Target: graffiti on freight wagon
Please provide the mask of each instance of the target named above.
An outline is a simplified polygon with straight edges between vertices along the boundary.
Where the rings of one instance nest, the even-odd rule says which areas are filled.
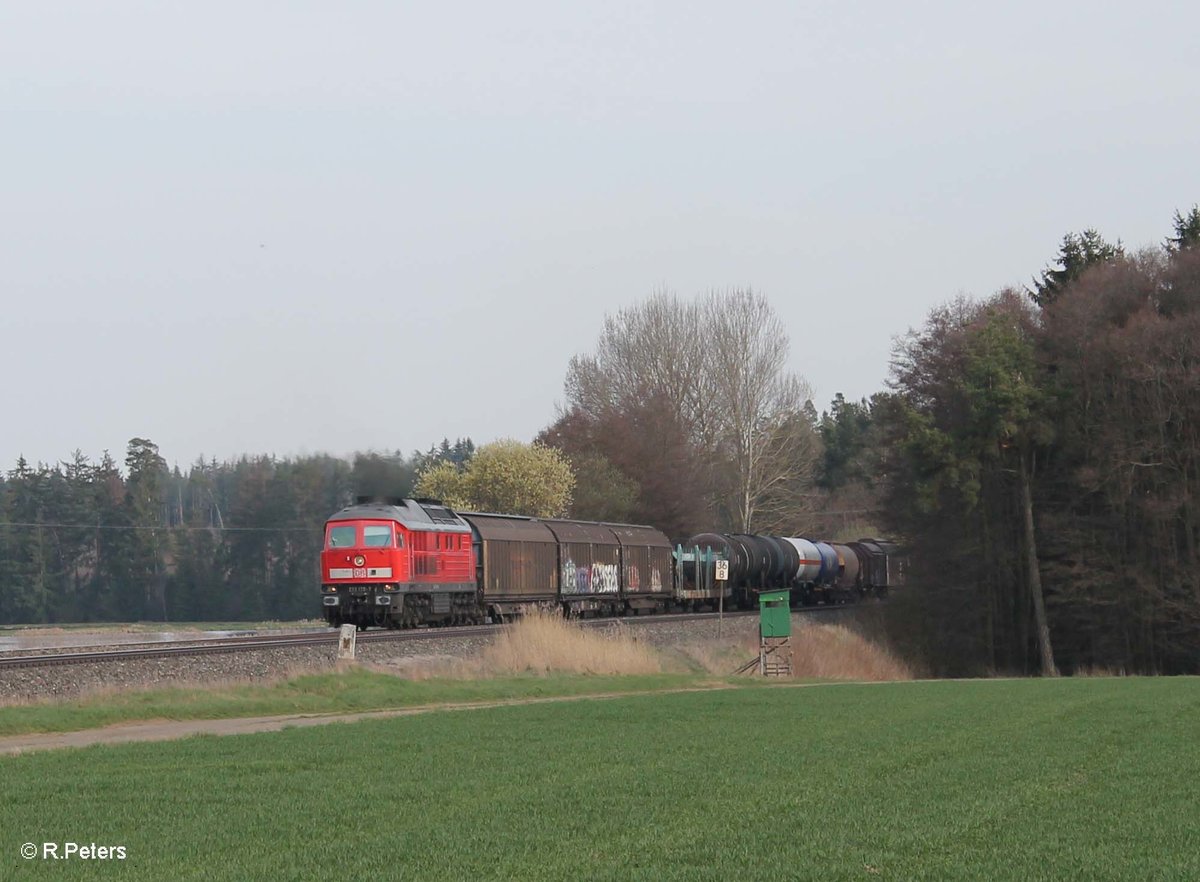
[[[576,594],[596,594],[617,593],[619,589],[619,573],[617,565],[597,563],[578,566],[568,557],[563,563],[561,572],[563,591],[570,591],[572,586]]]

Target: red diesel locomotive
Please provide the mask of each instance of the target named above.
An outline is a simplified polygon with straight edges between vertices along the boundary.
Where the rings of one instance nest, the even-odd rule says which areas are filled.
[[[451,510],[427,500],[364,500],[333,515],[325,525],[325,545],[321,556],[323,605],[326,620],[335,627],[345,623],[400,627],[430,622],[464,623],[478,620],[475,575],[475,560],[470,526]]]

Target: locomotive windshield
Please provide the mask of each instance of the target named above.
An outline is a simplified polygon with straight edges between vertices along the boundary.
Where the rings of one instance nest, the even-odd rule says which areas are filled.
[[[332,526],[329,531],[328,544],[328,548],[337,548],[354,547],[356,536],[356,529],[354,525]]]
[[[366,547],[390,547],[392,543],[391,539],[393,532],[391,525],[365,525],[363,544]]]

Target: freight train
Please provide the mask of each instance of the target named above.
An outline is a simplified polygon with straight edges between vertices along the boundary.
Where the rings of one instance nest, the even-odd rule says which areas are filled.
[[[883,597],[902,580],[902,562],[891,543],[873,538],[845,545],[762,535],[704,533],[675,545],[655,527],[456,511],[429,499],[382,499],[362,497],[327,520],[321,562],[323,615],[328,624],[397,628],[506,621],[533,608],[556,608],[570,616],[607,616],[753,606],[759,590],[789,588],[794,606],[853,602],[868,596]]]

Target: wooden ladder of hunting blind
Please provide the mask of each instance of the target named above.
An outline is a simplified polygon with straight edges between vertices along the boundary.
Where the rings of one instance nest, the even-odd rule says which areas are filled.
[[[790,636],[780,637],[770,637],[762,636],[760,640],[759,673],[764,676],[782,676],[791,677],[793,669]]]
[[[760,653],[733,672],[734,675],[747,673],[756,668],[760,676],[791,676],[793,669],[790,637],[769,637],[761,636],[760,641]]]

